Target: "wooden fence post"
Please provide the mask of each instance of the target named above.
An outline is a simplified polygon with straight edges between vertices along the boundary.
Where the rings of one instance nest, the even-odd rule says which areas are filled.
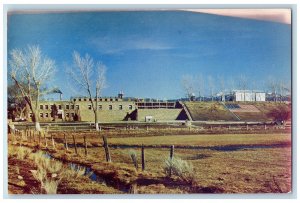
[[[174,145],[172,145],[170,149],[170,159],[172,160],[174,156]]]
[[[29,135],[30,135],[29,132],[28,128],[26,131],[27,131],[26,135],[27,133],[27,141],[30,142],[31,142],[31,139]]]
[[[141,150],[141,154],[142,158],[141,156],[142,160],[142,171],[146,170],[145,169],[145,157],[144,146],[143,144]]]
[[[20,131],[18,131],[19,136],[20,140],[19,138],[20,142],[19,144],[21,147],[22,143],[23,139],[22,140],[23,136],[22,138],[22,132]]]
[[[66,135],[66,133],[64,133],[64,139],[65,149],[68,150],[68,145]]]
[[[108,146],[107,140],[106,136],[103,136],[103,142],[104,142],[103,146],[105,150],[106,160],[107,162],[111,162],[111,159]]]
[[[246,129],[248,132],[249,128],[248,123],[246,126]]]
[[[33,141],[35,145],[36,143],[36,138],[37,140],[36,136],[35,132],[36,131],[32,130]]]
[[[41,131],[38,131],[38,145],[40,148],[41,140]]]
[[[52,146],[54,150],[55,148],[55,143],[54,138],[52,133],[51,132],[51,136]]]
[[[72,135],[74,147],[75,149],[75,153],[78,154],[77,148],[76,141],[74,133]]]
[[[43,134],[44,134],[45,145],[46,149],[48,146],[47,141],[46,132],[44,130]]]
[[[31,142],[30,132],[28,128],[27,131],[27,139],[30,144]]]
[[[87,156],[87,147],[86,136],[84,134],[84,144],[85,152],[85,156]]]
[[[172,145],[170,149],[170,161],[172,162],[174,155],[174,145]],[[173,164],[172,163],[169,171],[169,177],[171,177],[172,173],[172,168]]]

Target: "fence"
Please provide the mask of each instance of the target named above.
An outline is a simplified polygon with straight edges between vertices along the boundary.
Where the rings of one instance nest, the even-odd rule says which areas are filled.
[[[70,152],[73,147],[75,155],[80,155],[78,148],[83,148],[85,158],[89,153],[88,151],[89,147],[88,147],[86,135],[83,135],[83,143],[77,143],[76,137],[74,133],[63,132],[63,142],[57,142],[55,136],[51,133],[46,132],[48,131],[37,131],[30,129],[25,130],[15,130],[15,132],[10,134],[10,137],[13,143],[14,144],[18,144],[21,146],[25,145],[29,143],[32,147],[36,147],[40,149],[57,150],[57,146],[60,144],[63,144],[63,147],[66,152]],[[106,162],[113,162],[112,157],[111,159],[111,154],[108,141],[106,136],[102,136],[103,144],[99,146],[103,148]],[[146,164],[145,147],[146,146],[142,145],[137,147],[141,149],[141,159],[140,157],[142,167],[142,171],[146,171]],[[173,160],[175,149],[175,145],[169,146],[162,146],[162,148],[170,148],[170,159]],[[133,162],[134,166],[138,169],[137,162],[137,158]],[[111,145],[115,148],[121,147],[121,145]],[[71,145],[69,140],[72,139],[73,143]],[[169,176],[172,172],[170,169]]]
[[[73,153],[77,156],[81,156],[86,157],[90,154],[88,144],[87,135],[83,133],[83,136],[79,137],[76,136],[76,132],[70,132],[64,131],[62,132],[63,136],[55,136],[55,133],[51,133],[45,130],[40,131],[36,131],[32,129],[20,130],[16,129],[10,136],[12,141],[20,145],[21,146],[29,143],[31,146],[43,149],[56,150],[62,149],[69,153]],[[102,143],[95,147],[99,147],[103,148],[105,162],[113,162],[114,160],[112,159],[110,147],[117,148],[134,148],[140,150],[141,158],[140,156],[141,163],[141,167],[143,171],[147,169],[147,158],[144,152],[149,148],[166,148],[170,150],[170,159],[173,159],[175,151],[175,145],[164,145],[156,146],[146,145],[148,146],[140,145],[110,145],[105,134],[105,132],[101,132],[100,136],[98,136],[98,142]],[[208,147],[190,146],[186,147],[180,146],[176,146],[176,148],[193,149],[212,149]],[[260,129],[267,131],[269,128],[269,126],[265,125],[260,126]],[[243,126],[246,130],[251,130],[252,126],[247,125]],[[136,160],[132,156],[133,163],[137,169]],[[215,130],[216,126],[209,126],[210,130]],[[230,125],[226,127],[231,131],[233,127]],[[218,126],[221,130],[223,126]],[[169,173],[171,174],[171,170]]]

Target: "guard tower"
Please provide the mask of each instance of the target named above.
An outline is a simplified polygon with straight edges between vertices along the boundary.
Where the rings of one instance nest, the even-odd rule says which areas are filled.
[[[193,92],[190,97],[190,101],[195,101],[196,99],[195,94]]]
[[[119,100],[120,99],[123,99],[124,93],[123,91],[120,91],[118,95]]]

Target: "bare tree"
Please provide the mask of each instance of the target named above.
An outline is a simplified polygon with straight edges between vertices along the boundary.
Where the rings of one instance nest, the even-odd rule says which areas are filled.
[[[100,130],[98,120],[98,99],[101,94],[102,90],[106,87],[106,78],[105,76],[106,68],[104,64],[100,62],[96,62],[96,65],[90,55],[86,54],[82,58],[79,53],[75,51],[73,54],[74,69],[68,70],[68,72],[72,79],[88,96],[91,104],[92,109],[94,113],[95,121],[95,127],[98,132]],[[94,79],[93,76],[97,76]]]
[[[9,73],[10,77],[20,91],[21,94],[27,103],[33,115],[33,121],[35,122],[35,126],[36,130],[40,131],[39,117],[39,103],[40,97],[48,93],[44,86],[49,79],[53,76],[55,69],[55,63],[51,58],[50,60],[47,56],[43,56],[39,46],[28,46],[26,50],[14,49],[8,54],[10,55],[9,64],[10,71]]]
[[[246,76],[242,74],[238,76],[238,87],[239,89],[244,91],[243,97],[244,95],[244,102],[246,99],[246,90],[249,86],[248,85],[248,80]]]
[[[245,75],[244,76],[243,74],[239,76],[238,79],[238,88],[242,90],[246,90],[248,87],[248,80]]]
[[[214,101],[214,92],[215,84],[214,80],[212,76],[208,76],[208,85],[211,97],[211,101]]]
[[[282,102],[284,97],[290,94],[290,85],[286,82],[282,81],[284,80],[279,80],[281,81],[278,81],[278,91],[280,102]]]
[[[272,93],[274,97],[274,101],[277,102],[277,96],[279,85],[277,80],[276,82],[276,80],[273,76],[269,76],[268,81],[268,87],[271,92]]]
[[[187,97],[190,99],[193,94],[194,88],[194,80],[192,76],[190,75],[183,75],[182,78],[181,83],[182,81],[182,85]]]
[[[196,75],[195,78],[194,85],[195,91],[198,91],[199,95],[200,102],[203,99],[200,99],[204,97],[205,85],[205,83],[204,78],[202,74],[198,74],[200,75]]]
[[[220,84],[221,98],[222,101],[225,101],[225,81],[223,76],[219,76],[218,79]]]

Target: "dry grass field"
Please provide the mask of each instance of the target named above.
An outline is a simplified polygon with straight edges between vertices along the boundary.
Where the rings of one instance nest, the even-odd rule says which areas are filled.
[[[87,167],[104,180],[105,184],[93,180],[87,176],[82,175],[75,178],[65,177],[60,181],[56,192],[60,194],[79,193],[83,194],[92,193],[108,193],[112,194],[125,193],[176,193],[180,194],[185,193],[285,193],[291,191],[291,135],[287,133],[267,134],[229,134],[207,135],[203,134],[197,135],[177,135],[130,137],[108,137],[109,150],[112,162],[106,162],[101,133],[92,136],[82,133],[76,133],[77,154],[76,155],[72,137],[67,133],[68,150],[64,145],[63,133],[54,133],[55,147],[54,149],[49,135],[47,135],[47,147],[44,138],[38,147],[38,139],[33,140],[9,135],[9,151],[15,151],[21,145],[30,149],[31,153],[41,150],[65,165],[70,170],[69,163],[76,163],[83,167]],[[35,162],[30,159],[20,159],[20,156],[12,155],[9,159],[9,191],[13,194],[23,193],[28,194],[41,192],[39,183],[28,171],[37,169]],[[170,149],[165,147],[175,145],[174,158],[181,160],[187,171],[180,175],[175,174],[168,176],[165,170],[167,161],[170,155]],[[141,164],[141,144],[145,146],[145,169],[143,172]],[[87,145],[87,156],[84,150],[83,135],[86,135]],[[137,159],[137,169],[133,163],[132,154]],[[203,149],[191,149],[190,147],[212,147]],[[187,173],[190,179],[185,178]],[[17,177],[22,176],[22,181]]]

